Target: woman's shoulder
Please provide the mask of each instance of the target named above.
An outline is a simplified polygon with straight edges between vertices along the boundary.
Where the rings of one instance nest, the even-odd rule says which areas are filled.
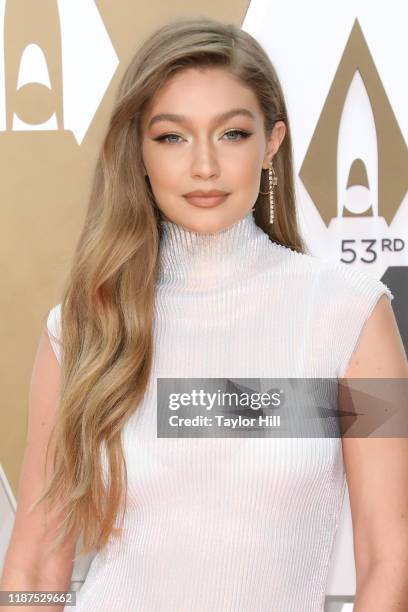
[[[342,377],[358,342],[365,324],[381,296],[386,295],[390,301],[395,297],[386,284],[367,271],[355,267],[338,261],[332,261],[307,255],[299,258],[299,262],[308,261],[308,265],[314,270],[314,281],[311,285],[309,294],[302,300],[305,308],[311,318],[312,324],[322,342],[328,342],[331,347],[331,355],[327,355],[327,360],[332,359],[333,369],[338,377]],[[311,306],[308,310],[307,303]]]
[[[319,287],[322,293],[335,300],[345,296],[354,296],[371,300],[384,293],[392,300],[394,296],[388,286],[368,271],[340,261],[327,259],[308,253],[299,252],[288,246],[273,243],[274,251],[280,254],[287,271],[306,277],[314,288]]]
[[[332,298],[341,299],[342,295],[352,300],[351,304],[363,301],[370,306],[383,294],[387,295],[391,301],[394,297],[393,293],[385,283],[379,279],[370,271],[339,261],[335,261],[321,260],[319,273],[321,285]]]

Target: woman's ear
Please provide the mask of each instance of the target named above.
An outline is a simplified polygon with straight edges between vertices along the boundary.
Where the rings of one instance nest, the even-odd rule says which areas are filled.
[[[267,149],[265,154],[263,168],[268,169],[271,162],[279,149],[282,142],[286,134],[286,124],[282,121],[277,121],[274,126],[272,130],[271,134],[267,142]]]

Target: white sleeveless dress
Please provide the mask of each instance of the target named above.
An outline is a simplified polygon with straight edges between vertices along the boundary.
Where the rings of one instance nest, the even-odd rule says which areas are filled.
[[[255,222],[251,211],[241,220],[217,234],[197,234],[171,222],[163,223],[154,325],[154,362],[150,382],[143,402],[122,429],[128,476],[128,509],[121,540],[113,540],[93,558],[85,581],[77,595],[77,612],[323,612],[329,564],[345,488],[341,438],[157,438],[156,378],[228,378],[337,378],[343,376],[366,321],[382,293],[393,299],[390,288],[375,278],[342,263],[330,263],[273,243]],[[60,304],[50,310],[47,329],[59,360]]]

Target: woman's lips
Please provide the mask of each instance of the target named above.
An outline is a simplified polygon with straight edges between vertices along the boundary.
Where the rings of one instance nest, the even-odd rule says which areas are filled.
[[[208,208],[216,206],[223,202],[227,198],[229,194],[225,194],[217,196],[183,196],[187,201],[193,205],[200,207]]]

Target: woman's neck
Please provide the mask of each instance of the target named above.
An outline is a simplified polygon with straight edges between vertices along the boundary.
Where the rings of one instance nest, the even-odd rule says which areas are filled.
[[[252,210],[242,218],[227,228],[213,233],[199,233],[167,220],[161,222],[160,259],[158,282],[159,286],[175,284],[179,287],[183,286],[200,291],[226,285],[235,280],[243,279],[261,270],[266,264],[265,253],[269,252],[273,245],[266,233],[255,223]]]

